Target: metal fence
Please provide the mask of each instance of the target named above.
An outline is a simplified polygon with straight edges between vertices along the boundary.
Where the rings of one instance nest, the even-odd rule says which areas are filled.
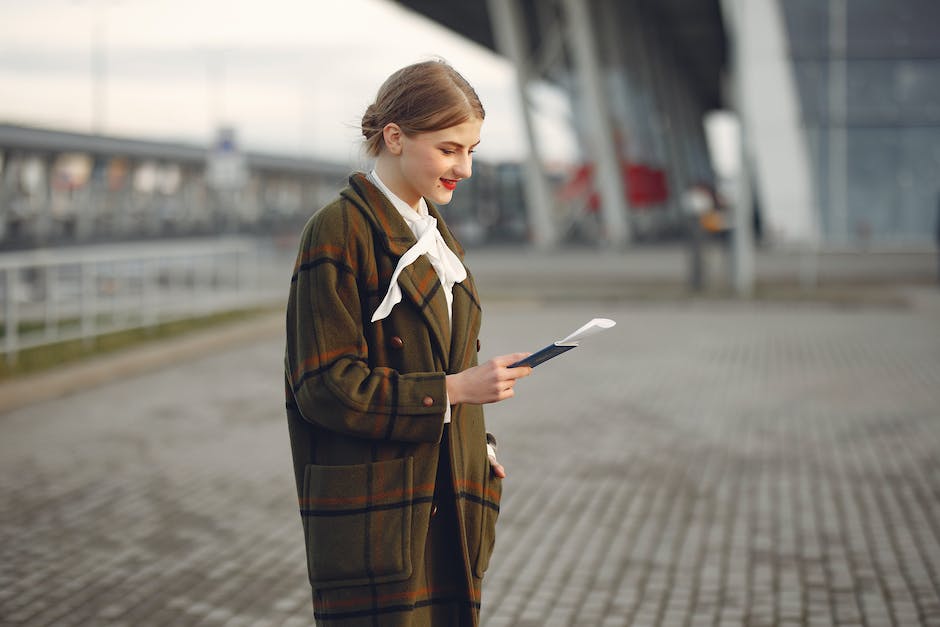
[[[102,334],[141,328],[152,328],[161,323],[272,304],[285,297],[290,276],[290,259],[262,242],[248,239],[210,239],[65,249],[52,249],[0,255],[0,272],[2,308],[2,346],[6,361],[13,364],[21,350],[71,340],[81,340],[89,344]]]

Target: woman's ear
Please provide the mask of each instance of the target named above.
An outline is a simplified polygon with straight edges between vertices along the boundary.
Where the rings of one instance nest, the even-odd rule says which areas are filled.
[[[398,155],[402,152],[402,137],[403,133],[398,125],[394,123],[388,123],[383,129],[383,136],[386,148],[391,154]]]

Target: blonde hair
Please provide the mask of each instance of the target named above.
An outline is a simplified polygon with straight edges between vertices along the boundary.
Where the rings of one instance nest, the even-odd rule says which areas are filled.
[[[484,120],[485,111],[475,91],[468,81],[446,62],[439,60],[411,64],[393,73],[380,87],[374,103],[368,106],[362,118],[361,127],[367,154],[376,158],[384,148],[383,128],[390,123],[396,123],[406,136],[445,129],[475,118]]]

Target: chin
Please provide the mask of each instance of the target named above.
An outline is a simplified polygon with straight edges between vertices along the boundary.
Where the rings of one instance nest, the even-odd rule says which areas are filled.
[[[429,198],[437,205],[445,205],[451,202],[454,192],[442,188],[440,189],[435,189],[433,193],[429,194]]]

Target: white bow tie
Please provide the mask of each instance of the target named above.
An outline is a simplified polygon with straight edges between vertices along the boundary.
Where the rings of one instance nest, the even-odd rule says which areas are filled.
[[[437,220],[430,215],[422,216],[415,212],[411,215],[402,213],[403,217],[415,233],[418,239],[415,245],[406,251],[400,259],[391,278],[389,288],[383,300],[372,316],[372,322],[383,319],[389,315],[395,305],[401,301],[402,295],[398,280],[401,273],[405,268],[416,261],[423,254],[427,255],[439,278],[444,291],[449,317],[451,316],[453,296],[452,291],[454,284],[461,282],[467,277],[466,270],[459,258],[447,245],[437,228]]]

